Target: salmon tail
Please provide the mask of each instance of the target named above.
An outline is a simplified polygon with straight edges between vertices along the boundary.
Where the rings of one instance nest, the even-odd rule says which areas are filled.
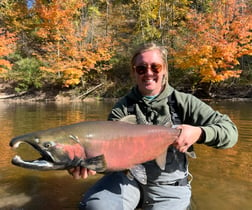
[[[98,156],[97,156],[83,160],[80,165],[81,166],[97,172],[103,172],[107,170],[105,169],[107,169],[104,155],[100,155]]]

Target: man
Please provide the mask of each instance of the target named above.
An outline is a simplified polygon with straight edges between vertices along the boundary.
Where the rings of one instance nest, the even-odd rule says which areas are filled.
[[[143,185],[135,180],[129,179],[124,172],[115,172],[107,174],[94,185],[84,196],[80,204],[80,209],[89,209],[132,210],[138,207],[147,210],[181,210],[190,208],[191,188],[187,178],[189,174],[187,157],[185,153],[189,148],[191,151],[193,143],[205,144],[217,148],[228,148],[233,146],[237,142],[238,136],[237,129],[229,117],[213,110],[212,108],[194,96],[177,91],[168,84],[168,74],[167,51],[161,46],[151,43],[142,46],[136,51],[131,60],[132,73],[136,82],[136,86],[132,88],[131,92],[117,102],[113,108],[109,116],[108,120],[119,120],[125,116],[132,114],[136,115],[138,119],[146,124],[162,124],[171,123],[182,131],[179,137],[173,145],[168,148],[165,170],[161,170],[153,160],[143,164],[146,169],[147,177],[147,184]],[[85,178],[90,174],[95,173],[82,168],[76,168],[70,171],[75,178]]]

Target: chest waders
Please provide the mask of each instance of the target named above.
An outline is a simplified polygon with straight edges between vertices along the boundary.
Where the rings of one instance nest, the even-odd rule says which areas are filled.
[[[168,97],[168,103],[167,103],[169,107],[170,111],[171,118],[173,125],[178,125],[182,124],[182,121],[179,115],[180,111],[178,106],[177,105],[176,99],[173,91]],[[129,99],[128,102],[127,107],[127,111],[129,115],[132,114],[136,114],[135,108],[136,104],[134,103]],[[191,145],[188,149],[187,151],[189,152],[193,152],[194,150],[193,145]]]
[[[147,185],[140,185],[139,189],[141,193],[139,205],[138,206],[148,209],[148,206],[155,206],[154,210],[155,209],[167,209],[167,208],[176,210],[179,209],[186,209],[184,208],[180,208],[182,205],[186,207],[190,205],[190,200],[191,194],[190,187],[188,187],[188,175],[190,176],[188,169],[181,173],[188,173],[182,178],[176,179],[176,172],[167,168],[162,174],[158,174],[162,177],[155,177],[155,171],[160,170],[154,167],[155,163],[151,161],[143,164],[146,168],[147,171],[151,171],[148,175],[147,179],[148,183]],[[168,100],[167,105],[169,106],[170,116],[173,125],[179,125],[183,123],[179,114],[180,112],[178,105],[173,91],[172,94],[168,96]],[[186,165],[185,167],[187,168],[187,159],[185,154],[181,153],[173,147],[171,145],[168,149],[168,156],[171,155],[175,158],[179,155],[178,162],[174,161],[174,166],[181,162]],[[130,116],[132,114],[137,115],[136,107],[137,105],[129,98],[127,98],[127,111]],[[188,150],[192,151],[193,147],[191,146]],[[170,173],[174,175],[169,176]],[[180,168],[176,168],[177,171]],[[159,199],[165,199],[162,201]],[[177,204],[173,204],[174,201]],[[175,197],[178,199],[173,199]],[[169,161],[169,158],[166,159]]]

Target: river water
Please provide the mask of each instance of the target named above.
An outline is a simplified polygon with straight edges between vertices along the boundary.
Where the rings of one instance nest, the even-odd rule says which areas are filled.
[[[52,103],[18,103],[0,102],[0,127],[1,131],[0,142],[0,209],[26,210],[63,209],[72,210],[76,209],[82,194],[96,181],[102,176],[96,175],[84,180],[75,180],[65,171],[50,171],[44,172],[20,168],[12,165],[10,162],[12,158],[17,152],[22,153],[23,158],[38,155],[35,151],[27,145],[21,145],[17,151],[13,151],[9,146],[10,139],[21,134],[82,121],[93,120],[105,120],[114,102],[109,102],[98,101],[94,102],[89,102],[62,104]],[[221,112],[229,115],[232,120],[236,123],[239,130],[239,142],[235,147],[225,150],[218,150],[202,145],[195,145],[197,159],[190,159],[190,172],[193,174],[192,189],[193,194],[192,199],[193,210],[247,210],[252,209],[252,167],[251,169],[252,155],[251,149],[252,143],[252,101],[213,101],[208,103],[214,108]]]

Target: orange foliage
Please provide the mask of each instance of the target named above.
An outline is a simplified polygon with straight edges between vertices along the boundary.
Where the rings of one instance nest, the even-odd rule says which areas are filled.
[[[183,69],[192,69],[200,74],[202,78],[201,82],[217,82],[225,80],[231,77],[239,77],[241,70],[233,70],[239,63],[238,58],[244,55],[252,55],[252,47],[251,43],[252,39],[252,16],[251,11],[247,10],[246,6],[239,1],[233,0],[227,1],[215,1],[212,12],[202,14],[192,11],[188,16],[188,29],[190,31],[182,41],[184,45],[179,50],[174,53],[176,67]]]
[[[112,57],[109,51],[111,41],[106,37],[101,39],[97,37],[92,43],[87,43],[88,31],[88,24],[84,25],[77,19],[80,9],[85,5],[78,0],[52,0],[49,6],[41,3],[43,2],[37,1],[37,10],[38,14],[43,21],[37,34],[44,39],[44,45],[43,49],[46,53],[42,55],[37,55],[41,60],[46,62],[47,65],[40,69],[43,70],[54,73],[60,76],[65,86],[80,84],[80,78],[91,69],[95,69],[98,62],[107,61]],[[107,65],[103,65],[104,68],[97,68],[96,71],[109,69]]]
[[[1,28],[0,29],[0,75],[1,73],[5,73],[8,72],[6,71],[11,69],[12,65],[9,61],[4,58],[4,57],[10,55],[8,54],[12,53],[15,47],[15,42],[16,40],[15,35],[14,33],[10,33]]]

